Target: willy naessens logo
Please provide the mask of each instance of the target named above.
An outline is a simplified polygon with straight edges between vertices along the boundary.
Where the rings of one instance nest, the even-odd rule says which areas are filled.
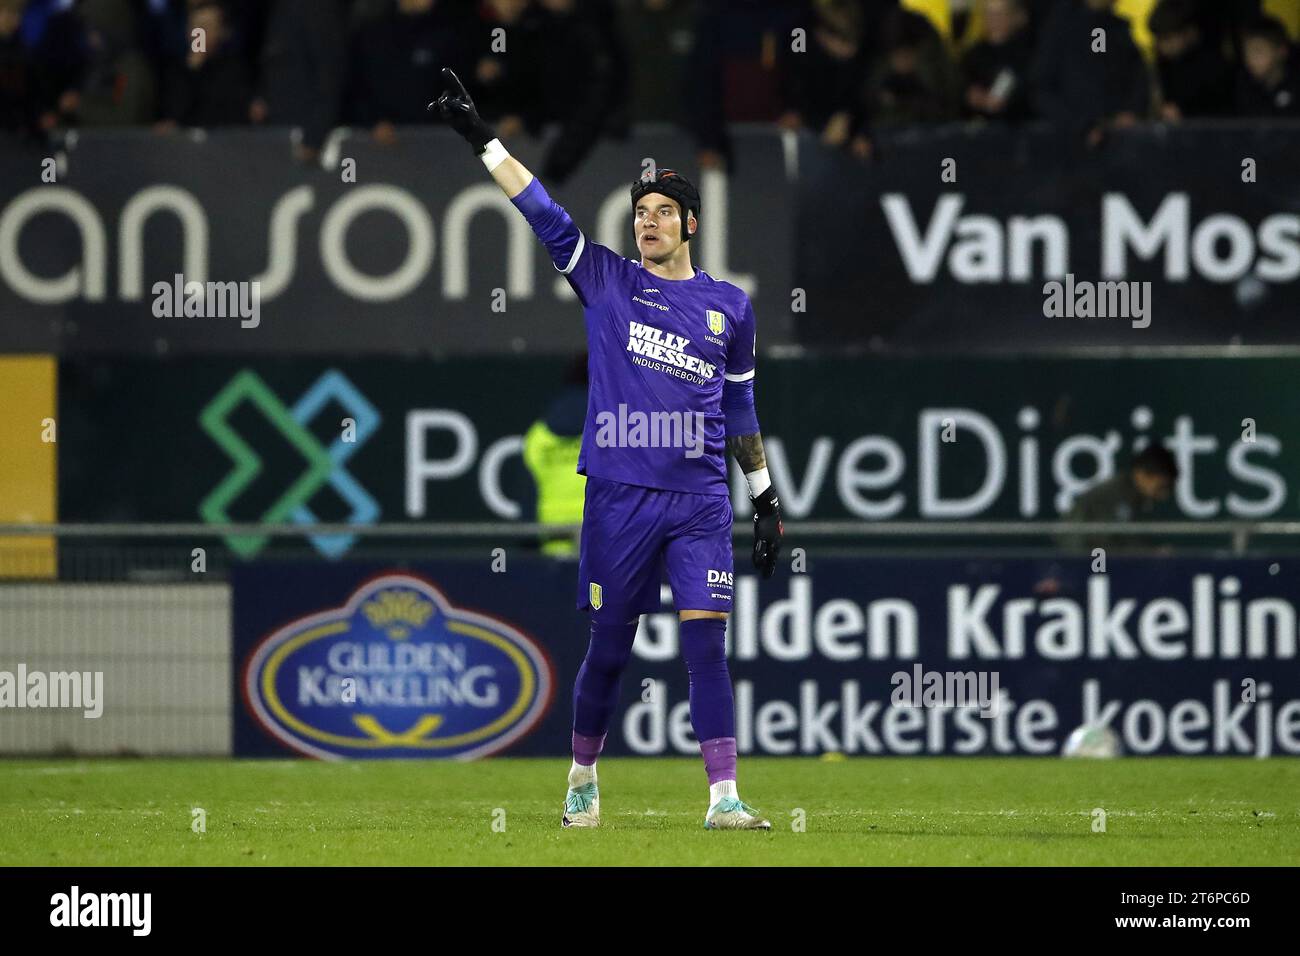
[[[252,714],[273,737],[300,753],[319,758],[474,758],[498,752],[533,731],[548,708],[554,685],[551,665],[542,648],[528,635],[500,620],[452,605],[434,585],[410,574],[390,574],[366,582],[342,606],[298,619],[269,634],[248,656],[242,680],[243,696]]]

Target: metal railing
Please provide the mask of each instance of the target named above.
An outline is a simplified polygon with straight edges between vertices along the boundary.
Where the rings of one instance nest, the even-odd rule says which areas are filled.
[[[67,523],[0,524],[0,580],[122,581],[145,582],[194,581],[191,568],[195,548],[203,548],[204,581],[223,581],[232,567],[256,558],[301,561],[353,560],[404,563],[440,557],[478,556],[485,545],[540,551],[540,541],[576,536],[579,526],[497,521],[493,522],[390,522],[366,525],[339,523]],[[794,521],[785,522],[787,555],[796,547],[815,548],[822,555],[857,556],[882,553],[902,558],[936,554],[1065,556],[1087,554],[1095,545],[1104,546],[1108,552],[1212,555],[1281,554],[1300,552],[1300,521],[1077,522],[1073,521]],[[356,539],[332,557],[314,547],[310,539],[343,534]],[[732,529],[739,546],[752,533],[749,521],[739,520]],[[240,539],[263,539],[254,548],[240,547]]]
[[[305,525],[289,523],[130,523],[0,524],[0,536],[49,536],[63,538],[147,538],[264,536],[285,537],[351,534],[376,537],[445,539],[450,538],[537,537],[576,533],[580,525],[559,525],[530,522],[390,522],[361,525],[335,522]],[[851,537],[873,538],[973,536],[1008,537],[1091,535],[1196,537],[1205,536],[1300,536],[1300,521],[1187,521],[1163,522],[991,521],[785,521],[786,536],[846,538]],[[748,522],[736,522],[732,534],[748,533]]]

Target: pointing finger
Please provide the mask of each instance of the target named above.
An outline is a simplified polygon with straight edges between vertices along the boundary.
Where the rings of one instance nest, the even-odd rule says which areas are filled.
[[[444,80],[451,88],[450,91],[453,96],[468,96],[466,89],[453,70],[448,67],[444,67],[441,72]]]

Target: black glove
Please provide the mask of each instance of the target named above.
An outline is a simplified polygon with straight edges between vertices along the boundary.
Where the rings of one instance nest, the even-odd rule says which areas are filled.
[[[753,565],[762,571],[764,578],[771,578],[774,573],[780,550],[783,533],[783,526],[777,497],[774,488],[770,487],[752,501],[755,510],[754,517],[755,542],[753,552]]]
[[[476,154],[483,154],[488,143],[497,136],[492,128],[480,117],[470,96],[452,69],[444,67],[441,72],[448,89],[434,102],[428,105],[429,110],[436,110],[440,118],[470,143]]]

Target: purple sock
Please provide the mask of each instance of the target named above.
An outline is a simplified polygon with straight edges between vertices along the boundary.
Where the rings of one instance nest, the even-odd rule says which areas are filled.
[[[618,624],[592,623],[589,646],[575,682],[573,733],[575,759],[589,756],[592,763],[601,748],[594,741],[603,742],[618,702],[622,674],[629,660],[637,626],[635,622]]]
[[[735,738],[733,693],[725,654],[726,619],[702,618],[681,622],[679,630],[682,650],[689,674],[689,703],[692,726],[698,740],[707,741],[722,738]]]
[[[590,766],[595,763],[603,747],[607,735],[594,736],[582,735],[575,731],[572,735],[572,749],[574,761],[580,765]]]
[[[721,737],[700,742],[701,749],[710,785],[726,780],[736,780],[737,746],[735,737]]]

